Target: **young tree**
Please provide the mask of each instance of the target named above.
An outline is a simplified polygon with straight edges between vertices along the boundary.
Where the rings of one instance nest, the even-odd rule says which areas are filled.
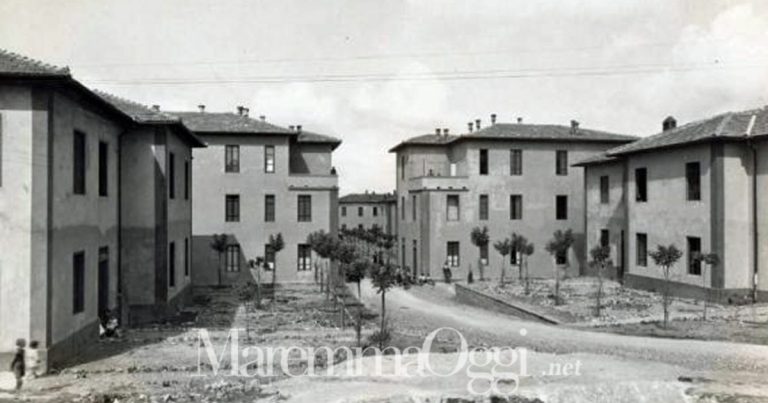
[[[662,289],[662,300],[664,320],[664,327],[667,328],[669,317],[669,309],[671,302],[671,284],[672,276],[671,269],[682,256],[683,254],[673,243],[668,246],[657,245],[657,249],[648,253],[651,257],[656,265],[661,268],[664,279],[664,285]]]
[[[554,292],[555,304],[559,305],[563,303],[560,294],[560,268],[558,262],[558,260],[566,259],[565,266],[567,266],[567,254],[574,242],[573,232],[569,229],[565,231],[558,230],[554,232],[553,237],[546,246],[546,250],[553,256],[554,268],[555,289]]]
[[[484,226],[483,228],[477,227],[473,228],[471,232],[471,240],[474,245],[477,246],[480,252],[478,258],[478,269],[480,277],[480,281],[484,281],[484,265],[482,259],[482,250],[489,244],[490,240],[488,232],[488,228]]]
[[[380,334],[384,334],[386,331],[386,292],[396,284],[396,271],[394,266],[389,264],[384,264],[371,269],[372,283],[377,289],[377,293],[381,294],[381,317]],[[384,348],[383,342],[380,342],[380,348]]]
[[[309,234],[306,243],[309,244],[311,249],[320,257],[326,260],[326,266],[328,266],[328,260],[330,260],[338,242],[332,235],[321,230]],[[323,277],[322,273],[319,279],[321,293],[323,289]],[[317,281],[319,276],[315,275]]]
[[[270,250],[274,255],[275,262],[277,260],[277,256],[280,251],[285,247],[284,242],[281,232],[276,235],[270,235],[268,243]],[[276,276],[277,264],[275,264],[272,271],[272,301],[274,304],[276,297]]]
[[[494,247],[497,251],[502,257],[502,261],[500,279],[500,286],[504,287],[505,283],[506,261],[506,256],[512,252],[512,240],[508,238],[503,239],[505,240],[499,240],[494,243]]]
[[[709,266],[711,268],[719,264],[719,256],[715,253],[698,253],[693,256],[694,259],[702,264],[702,284],[705,291],[705,296],[703,306],[703,316],[702,318],[705,322],[707,319],[707,315],[708,305],[710,301],[711,297],[710,293],[711,287],[708,287],[706,283],[707,279],[707,275],[706,266]]]
[[[528,258],[533,254],[535,249],[533,244],[528,241],[523,235],[513,233],[511,238],[512,242],[512,249],[510,253],[518,253],[520,260],[518,263],[519,267],[519,274],[520,278],[524,283],[525,294],[528,295],[530,292],[530,278],[528,270]]]
[[[217,253],[218,261],[218,285],[221,286],[222,284],[222,257],[225,252],[229,242],[227,234],[213,234],[212,239],[210,246]]]
[[[610,256],[610,246],[606,245],[597,245],[590,250],[591,263],[597,270],[598,287],[595,294],[596,302],[595,316],[600,317],[601,313],[604,276],[604,272],[611,263]]]

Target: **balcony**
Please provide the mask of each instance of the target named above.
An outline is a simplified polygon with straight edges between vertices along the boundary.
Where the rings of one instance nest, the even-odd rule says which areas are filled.
[[[309,174],[290,174],[286,180],[289,190],[331,190],[338,189],[338,176],[329,174],[325,175]]]

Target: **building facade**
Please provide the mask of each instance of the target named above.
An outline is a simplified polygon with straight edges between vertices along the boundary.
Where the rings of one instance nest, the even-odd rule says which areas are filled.
[[[678,295],[701,298],[706,297],[726,302],[748,297],[766,299],[768,284],[768,275],[759,275],[768,271],[768,249],[765,232],[768,228],[765,207],[768,202],[768,109],[728,113],[678,127],[671,116],[663,122],[663,132],[610,150],[603,155],[583,161],[587,186],[587,249],[599,244],[611,245],[613,259],[625,283],[638,288],[660,290],[665,282],[662,271],[647,254],[659,245],[675,244],[684,254],[671,271],[672,288]],[[695,259],[696,253],[715,253],[721,262],[710,266]]]
[[[452,269],[454,278],[466,279],[470,267],[478,278],[478,265],[482,263],[485,277],[499,277],[503,258],[492,248],[495,241],[508,237],[514,232],[524,236],[535,245],[536,252],[529,258],[530,275],[537,277],[552,276],[553,260],[543,248],[555,231],[571,229],[575,234],[576,242],[568,257],[563,257],[572,273],[579,273],[584,267],[584,173],[569,166],[572,162],[601,153],[609,148],[632,141],[634,137],[580,128],[576,121],[570,126],[496,123],[493,116],[491,126],[458,136],[450,135],[447,130],[436,130],[435,134],[414,137],[399,144],[391,150],[397,157],[398,252],[400,264],[415,275],[441,276],[441,267],[447,263]],[[490,244],[482,249],[472,244],[470,234],[474,227],[488,227]],[[518,264],[519,255],[508,256],[511,263]]]
[[[193,154],[193,234],[192,249],[194,265],[193,283],[199,285],[233,284],[251,277],[247,261],[264,256],[275,269],[278,281],[311,281],[314,277],[313,269],[314,254],[306,243],[307,235],[317,230],[335,233],[338,227],[338,179],[332,164],[332,152],[341,144],[337,138],[304,131],[299,126],[287,129],[248,116],[247,109],[240,107],[237,113],[207,113],[202,105],[199,112],[173,112],[198,136],[207,144],[207,148],[195,150]],[[275,254],[268,249],[269,236],[281,234],[285,244],[284,249]],[[223,252],[211,247],[214,235],[226,234],[228,242]]]
[[[339,217],[340,229],[365,228],[370,228],[375,225],[381,228],[386,234],[397,235],[397,229],[396,210],[397,206],[395,194],[386,193],[380,194],[366,192],[357,194],[349,194],[344,196],[339,199]]]

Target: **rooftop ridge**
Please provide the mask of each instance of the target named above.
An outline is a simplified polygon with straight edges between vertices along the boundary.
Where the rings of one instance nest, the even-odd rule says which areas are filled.
[[[36,59],[5,49],[0,48],[0,56],[6,56],[12,60],[28,64],[42,70],[47,70],[51,73],[70,76],[71,74],[68,66],[61,67]],[[33,74],[33,72],[28,72],[29,74]]]

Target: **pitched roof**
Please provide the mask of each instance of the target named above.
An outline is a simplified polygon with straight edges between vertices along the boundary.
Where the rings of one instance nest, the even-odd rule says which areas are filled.
[[[6,50],[0,49],[0,75],[26,77],[70,77],[70,73],[68,68],[62,68],[23,56]]]
[[[175,127],[180,130],[185,140],[189,142],[192,147],[205,147],[206,145],[189,130],[178,117],[154,110],[140,103],[98,90],[93,90],[93,92],[105,101],[109,103],[126,115],[130,117],[135,122],[141,124],[153,124],[170,125]]]
[[[182,120],[187,127],[194,132],[211,133],[252,134],[280,134],[291,135],[297,133],[288,129],[271,124],[264,121],[233,113],[225,112],[167,112],[178,117]]]
[[[335,137],[331,136],[302,130],[297,137],[297,143],[316,144],[328,144],[332,145],[333,149],[337,148],[342,142],[341,140]]]
[[[396,202],[395,195],[390,193],[354,193],[352,194],[348,194],[344,196],[339,198],[339,203],[379,203]]]
[[[611,162],[617,161],[620,159],[617,157],[611,156],[604,152],[600,153],[576,162],[571,166],[582,166],[593,165]]]
[[[574,131],[570,126],[544,124],[498,123],[476,131],[458,136],[452,135],[442,135],[432,134],[417,136],[406,140],[393,147],[390,152],[396,151],[404,146],[411,145],[441,146],[467,140],[518,140],[541,141],[576,142],[609,142],[624,143],[633,141],[638,139],[638,137],[595,130],[579,128]]]
[[[705,119],[693,122],[647,137],[642,138],[634,142],[608,150],[608,154],[614,156],[681,145],[708,141],[721,138],[744,139],[748,131],[750,136],[768,135],[768,105],[761,108],[737,112],[728,112]],[[755,117],[752,127],[749,126],[753,116]]]

